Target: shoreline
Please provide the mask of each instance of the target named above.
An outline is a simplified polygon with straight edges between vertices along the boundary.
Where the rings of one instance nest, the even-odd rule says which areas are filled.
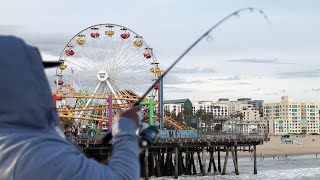
[[[257,148],[257,159],[263,156],[263,154],[265,158],[273,158],[273,155],[276,159],[279,155],[280,159],[282,157],[288,156],[309,155],[314,155],[314,156],[318,155],[320,159],[320,136],[318,135],[307,135],[302,137],[298,136],[292,136],[296,139],[303,143],[304,144],[298,145],[300,144],[283,144],[281,141],[281,136],[277,136],[273,135],[274,136],[270,136],[270,141],[265,141],[263,145],[258,145]],[[238,157],[253,157],[253,152],[242,152],[238,151]],[[225,153],[221,153],[221,157],[224,157]],[[214,157],[217,157],[217,153],[214,153]]]

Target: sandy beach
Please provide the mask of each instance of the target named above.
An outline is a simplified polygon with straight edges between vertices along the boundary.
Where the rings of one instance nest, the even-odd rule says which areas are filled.
[[[275,158],[280,157],[285,157],[285,155],[290,156],[309,154],[314,154],[315,157],[317,153],[318,154],[318,158],[320,158],[320,136],[318,135],[314,135],[302,136],[298,135],[298,138],[295,134],[295,136],[291,136],[293,137],[303,143],[304,144],[298,145],[300,144],[283,144],[281,141],[281,136],[268,136],[270,137],[270,141],[266,141],[263,145],[258,145],[257,148],[257,158],[259,158],[263,156],[263,154],[265,158],[269,158],[275,156]],[[252,152],[242,152],[238,151],[238,156],[241,157],[251,157],[253,156]],[[224,157],[225,153],[221,153],[221,157]],[[209,157],[209,152],[205,155]],[[217,153],[215,153],[214,156],[217,157]]]
[[[265,141],[263,145],[258,145],[257,148],[257,158],[259,158],[263,156],[263,154],[265,158],[269,158],[274,156],[276,159],[279,155],[279,157],[292,156],[310,154],[314,154],[315,157],[317,155],[320,160],[320,136],[318,135],[311,135],[305,136],[297,135],[291,136],[295,139],[303,143],[304,144],[298,145],[300,144],[283,144],[281,140],[281,136],[270,135],[270,141]],[[247,152],[238,151],[238,156],[241,157],[252,157],[254,152],[250,152],[246,151]],[[221,153],[221,157],[224,157],[225,153],[223,153],[225,152]],[[208,153],[205,154],[208,158],[211,155]],[[214,156],[217,157],[217,153],[215,153]]]
[[[267,156],[281,156],[286,155],[291,156],[289,155],[310,154],[320,154],[320,136],[318,135],[309,135],[307,136],[295,135],[291,137],[293,137],[298,140],[302,142],[304,144],[298,145],[300,144],[283,144],[281,141],[281,136],[270,136],[270,141],[269,141],[263,143],[265,144],[257,146],[257,154],[258,156],[262,155]]]

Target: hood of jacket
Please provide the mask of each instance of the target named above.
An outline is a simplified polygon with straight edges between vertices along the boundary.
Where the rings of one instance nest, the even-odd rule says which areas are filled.
[[[41,130],[46,130],[55,126],[60,126],[48,81],[45,74],[41,56],[38,49],[27,44],[21,39],[11,36],[0,36],[0,97],[0,130],[9,129],[23,130],[27,129],[34,130],[36,129]]]

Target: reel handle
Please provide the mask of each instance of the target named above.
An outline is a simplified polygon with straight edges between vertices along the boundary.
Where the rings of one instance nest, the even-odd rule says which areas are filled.
[[[154,127],[156,126],[151,126],[146,123],[141,123],[136,131],[136,136],[138,137],[139,141],[139,145],[143,148],[153,145],[158,139],[159,137],[159,131]],[[111,132],[109,132],[104,136],[103,140],[103,144],[107,144],[112,140],[113,136]]]

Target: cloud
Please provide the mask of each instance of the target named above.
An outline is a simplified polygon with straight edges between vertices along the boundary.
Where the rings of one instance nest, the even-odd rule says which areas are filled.
[[[319,92],[320,90],[320,88],[313,88],[312,91],[315,92]]]
[[[286,72],[278,73],[276,76],[280,78],[306,78],[304,77],[311,78],[320,77],[320,69],[314,69],[316,70],[304,71],[298,71]]]
[[[183,79],[176,75],[172,74],[168,73],[170,74],[166,74],[168,75],[164,77],[163,82],[165,84],[179,84],[186,83],[186,80]]]
[[[71,38],[74,37],[70,34],[60,33],[50,33],[46,32],[46,33],[40,31],[38,32],[31,32],[24,28],[20,26],[4,25],[0,25],[0,34],[3,35],[12,35],[17,36],[25,40],[27,43],[37,47],[42,51],[46,52],[48,54],[52,55],[59,56],[63,49]]]
[[[229,60],[226,62],[241,63],[250,63],[265,64],[295,64],[293,63],[285,63],[281,62],[277,59],[236,59],[234,60]]]
[[[207,81],[199,80],[195,80],[191,81],[187,81],[186,83],[195,84],[200,84],[207,83]]]
[[[277,92],[272,92],[268,93],[265,93],[265,95],[278,96],[280,94]]]
[[[237,76],[239,75],[235,75],[235,76],[228,77],[216,78],[211,78],[208,80],[213,81],[224,81],[235,80],[239,80],[246,79],[248,78]]]
[[[251,83],[243,82],[239,82],[241,83],[234,83],[234,85],[251,85]]]
[[[215,73],[216,71],[212,68],[201,67],[187,68],[179,67],[175,67],[169,72],[172,74],[186,74],[203,73]]]
[[[286,89],[284,89],[280,90],[281,93],[285,94],[286,93]]]
[[[17,25],[0,25],[0,34],[5,34],[18,32],[22,27]]]
[[[212,93],[219,93],[232,92],[236,92],[236,90],[213,90],[209,92]]]
[[[164,91],[167,92],[193,92],[193,90],[189,89],[182,88],[176,87],[168,87],[164,86]]]

